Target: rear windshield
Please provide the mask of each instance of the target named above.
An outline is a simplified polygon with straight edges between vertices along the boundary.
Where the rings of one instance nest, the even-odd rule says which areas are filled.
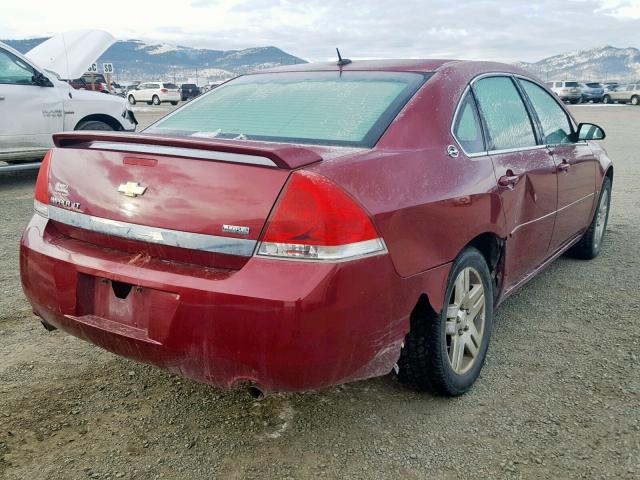
[[[595,88],[601,88],[601,85],[598,83],[588,83],[586,84],[588,87]]]
[[[246,75],[229,82],[202,96],[149,127],[145,132],[152,133],[187,135],[296,143],[372,147],[406,103],[429,76],[424,74],[403,72],[293,72]]]
[[[194,88],[197,86],[194,84],[182,84],[182,88]]]
[[[169,89],[175,89],[178,87],[173,83],[163,83],[163,87]]]
[[[578,87],[578,83],[576,82],[565,82],[565,86],[568,87]]]

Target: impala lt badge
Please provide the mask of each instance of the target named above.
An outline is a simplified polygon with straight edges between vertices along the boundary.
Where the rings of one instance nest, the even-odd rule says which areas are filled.
[[[128,182],[125,184],[121,184],[118,188],[118,192],[123,194],[128,197],[133,197],[142,196],[146,192],[147,188],[142,186],[137,182]]]

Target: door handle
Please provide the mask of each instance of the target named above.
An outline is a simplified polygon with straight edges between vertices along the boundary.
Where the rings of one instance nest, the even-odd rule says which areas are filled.
[[[502,187],[506,187],[512,189],[519,182],[521,175],[519,174],[515,174],[511,169],[507,170],[505,175],[501,176],[498,180],[498,185]]]
[[[557,171],[560,172],[564,172],[568,171],[571,166],[571,164],[566,161],[568,160],[564,159],[563,159],[561,163],[557,166]]]

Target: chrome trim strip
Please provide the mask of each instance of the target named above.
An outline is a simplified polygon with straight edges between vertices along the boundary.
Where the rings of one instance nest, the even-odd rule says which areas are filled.
[[[591,193],[575,201],[549,213],[538,218],[518,225],[513,230],[510,235],[512,235],[522,227],[526,226],[541,220],[558,213],[595,195],[595,193]]]
[[[538,145],[534,146],[524,147],[507,149],[495,150],[490,150],[488,153],[491,155],[495,155],[512,153],[528,151],[538,150],[547,148],[547,145]]]
[[[243,154],[223,152],[219,151],[157,145],[153,145],[130,143],[108,142],[94,141],[89,148],[94,149],[113,150],[118,151],[138,153],[156,154],[174,156],[239,163],[274,167],[278,167],[272,160],[264,156]]]
[[[181,248],[248,257],[252,256],[258,241],[242,239],[172,230],[129,223],[97,217],[49,205],[48,210],[49,219],[60,223],[99,233],[128,239]]]

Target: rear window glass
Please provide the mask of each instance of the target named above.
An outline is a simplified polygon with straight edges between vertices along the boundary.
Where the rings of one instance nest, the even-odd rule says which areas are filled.
[[[194,84],[182,84],[182,88],[194,88],[197,86]]]
[[[178,87],[173,83],[163,83],[163,87],[169,89],[175,89]]]
[[[565,82],[565,86],[568,87],[578,87],[578,83],[576,82]]]
[[[601,85],[598,83],[587,83],[586,85],[591,88],[601,88]]]
[[[424,82],[429,75],[405,72],[296,72],[257,74],[240,77],[213,90],[159,121],[145,131],[152,133],[163,133],[299,143],[372,147],[405,104]]]

